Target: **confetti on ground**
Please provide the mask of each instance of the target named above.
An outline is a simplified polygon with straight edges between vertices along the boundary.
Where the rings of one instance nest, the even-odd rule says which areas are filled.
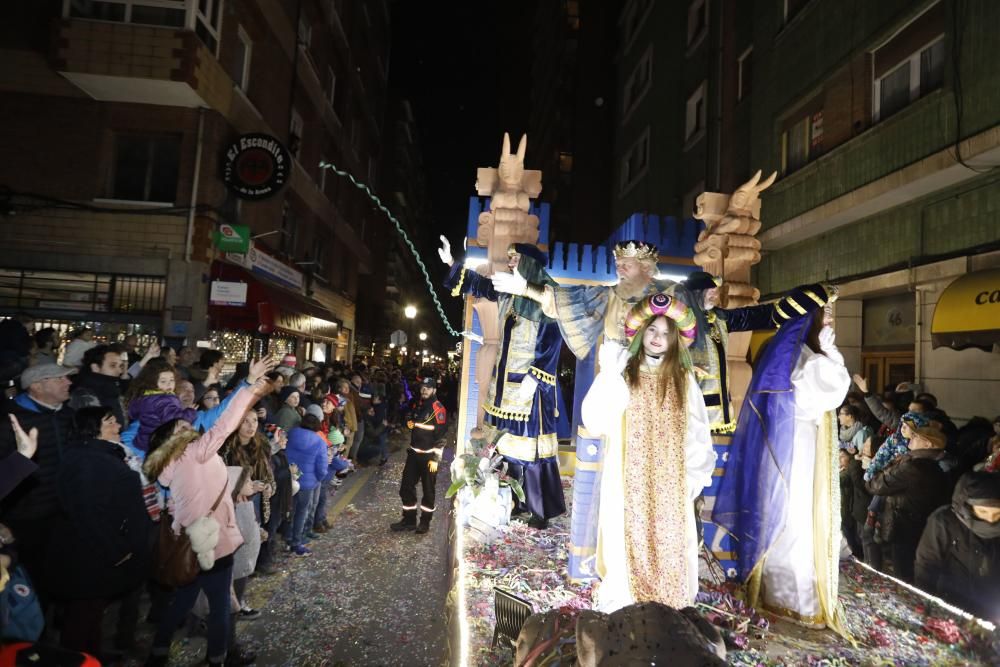
[[[845,667],[849,665],[887,666],[1000,665],[1000,633],[989,633],[975,622],[958,615],[852,560],[841,563],[840,598],[844,606],[848,630],[856,640],[854,646],[831,631],[810,630],[754,610],[737,597],[737,588],[731,584],[718,585],[703,581],[697,607],[704,617],[720,628],[727,643],[729,664],[744,666]],[[513,661],[509,648],[491,646],[495,624],[493,587],[503,587],[530,601],[536,612],[557,608],[591,608],[592,586],[570,583],[567,576],[569,536],[569,513],[552,521],[546,531],[536,531],[517,519],[501,529],[498,538],[487,546],[466,538],[466,596],[469,613],[469,663],[478,666],[509,665]],[[572,497],[572,480],[563,481],[568,505]]]

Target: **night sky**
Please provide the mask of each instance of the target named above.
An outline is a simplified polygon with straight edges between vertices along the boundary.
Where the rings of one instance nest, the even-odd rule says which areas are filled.
[[[468,197],[474,194],[476,167],[495,166],[498,162],[503,130],[510,131],[514,142],[527,129],[529,56],[525,26],[531,26],[530,3],[523,0],[430,3],[396,0],[390,4],[393,25],[389,86],[411,102],[418,127],[430,197],[433,224],[457,245],[464,236]]]

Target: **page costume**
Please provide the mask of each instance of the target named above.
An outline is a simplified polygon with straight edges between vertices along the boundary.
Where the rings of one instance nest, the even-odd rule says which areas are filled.
[[[693,363],[698,370],[698,380],[708,413],[713,433],[728,434],[735,430],[737,421],[731,402],[727,364],[728,342],[729,333],[736,332],[777,329],[787,321],[815,311],[829,302],[829,290],[821,284],[799,286],[776,302],[760,305],[729,309],[723,308],[704,309],[704,294],[706,290],[718,287],[721,281],[703,272],[695,272],[672,292],[692,308],[697,322],[697,337],[690,350]]]
[[[840,535],[837,518],[839,505],[838,446],[835,410],[843,401],[852,380],[832,339],[820,355],[804,344],[814,318],[803,316],[784,325],[762,354],[744,402],[713,511],[713,520],[734,535],[737,546],[738,579],[747,584],[749,604],[756,605],[761,594],[766,609],[812,628],[828,627],[847,637],[837,597]]]
[[[646,364],[640,368],[638,386],[629,389],[622,374],[629,353],[610,341],[601,347],[601,370],[582,406],[582,416],[589,431],[607,436],[598,484],[600,501],[591,508],[598,532],[596,570],[601,579],[596,608],[606,613],[638,602],[655,601],[680,609],[693,603],[698,590],[697,536],[691,502],[711,481],[716,456],[711,443],[707,414],[694,374],[689,372],[686,390],[680,403],[672,392],[659,399],[657,367]],[[640,302],[631,312],[646,310],[637,322],[631,317],[625,328],[634,336],[645,320],[664,314],[676,321],[683,342],[693,340],[694,319],[683,304],[662,293]],[[636,353],[643,354],[640,340]]]
[[[452,295],[468,294],[497,302],[500,321],[500,347],[484,407],[486,425],[491,429],[508,431],[497,443],[497,452],[503,454],[508,463],[508,472],[520,481],[525,493],[525,508],[540,519],[548,519],[565,513],[565,502],[558,465],[557,410],[557,370],[562,341],[557,323],[544,314],[540,305],[529,298],[497,292],[489,279],[463,267],[462,263],[454,263],[444,284],[452,290]],[[533,246],[515,243],[513,250],[521,256],[516,270],[528,281],[540,285],[556,285],[546,272],[547,257]],[[523,389],[529,377],[534,380],[534,390],[529,396]],[[487,433],[487,440],[492,440],[492,434]]]

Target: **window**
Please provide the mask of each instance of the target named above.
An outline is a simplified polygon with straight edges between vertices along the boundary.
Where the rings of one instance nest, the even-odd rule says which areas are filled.
[[[645,20],[649,14],[654,0],[632,0],[624,10],[622,20],[622,44],[624,44],[623,52],[627,53]]]
[[[570,152],[560,152],[558,157],[559,171],[563,173],[571,173],[573,168],[573,154]]]
[[[244,91],[248,89],[250,67],[252,51],[252,42],[241,25],[238,30],[237,58],[235,68],[235,79],[238,88]]]
[[[693,0],[688,9],[687,38],[687,45],[689,49],[697,45],[704,37],[707,33],[708,27],[708,0]]]
[[[753,47],[749,46],[738,58],[738,77],[737,101],[740,101],[750,93],[752,89],[752,63],[753,65],[752,53]]]
[[[897,29],[884,41],[876,46],[872,52],[873,79],[872,112],[873,123],[887,118],[923,96],[943,86],[946,52],[944,37],[941,26],[946,25],[949,19],[943,2],[937,2]]]
[[[650,131],[648,126],[641,136],[631,147],[622,159],[621,170],[620,191],[623,196],[646,172],[649,162],[649,149]]]
[[[706,104],[705,95],[707,84],[706,82],[702,82],[692,95],[688,99],[686,107],[685,141],[690,141],[696,138],[704,131],[706,123]]]
[[[283,208],[279,246],[279,251],[289,257],[294,258],[300,229],[300,222],[298,218],[292,210],[290,206],[286,203]]]
[[[71,0],[65,4],[64,15],[68,17],[180,28],[184,28],[186,24],[185,0]]]
[[[705,192],[705,183],[703,179],[684,195],[682,202],[682,207],[681,216],[684,218],[692,218],[695,209],[698,196]]]
[[[304,16],[299,19],[298,30],[298,44],[307,48],[311,47],[311,26],[308,22],[305,16]]]
[[[566,16],[567,24],[570,29],[574,31],[578,30],[580,26],[580,19],[579,0],[566,0],[564,4]]]
[[[625,85],[623,100],[623,123],[627,121],[629,116],[651,87],[653,54],[653,47],[650,45],[633,70]]]
[[[801,10],[810,0],[784,0],[784,9],[783,13],[784,17],[784,22],[787,23],[798,14]]]
[[[873,120],[877,122],[890,116],[926,94],[941,87],[943,83],[944,74],[945,44],[943,35],[939,35],[933,42],[914,52],[893,68],[874,81],[874,105]]]
[[[302,116],[293,108],[291,116],[289,132],[289,150],[295,158],[299,158],[302,141],[304,134],[304,126]]]
[[[217,52],[222,16],[221,7],[224,0],[197,0],[195,11],[195,32],[203,42],[213,53]]]
[[[117,134],[114,139],[114,162],[107,193],[110,198],[122,200],[175,203],[177,192],[180,146],[180,138],[172,135],[145,135]]]
[[[329,245],[322,230],[317,230],[318,232],[314,244],[315,254],[314,263],[311,267],[313,276],[325,283],[329,283],[329,278],[327,272],[329,249]]]
[[[782,155],[781,166],[783,175],[793,172],[817,157],[822,153],[823,145],[823,111],[821,107],[813,111],[796,115],[789,121],[785,123],[786,128],[781,136]]]

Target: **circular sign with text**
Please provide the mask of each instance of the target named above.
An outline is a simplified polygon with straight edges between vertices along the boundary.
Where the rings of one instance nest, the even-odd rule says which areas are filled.
[[[248,200],[262,200],[277,194],[288,181],[291,171],[291,157],[284,145],[274,137],[266,134],[255,133],[241,136],[227,148],[223,163],[223,179],[226,186],[240,198]]]

